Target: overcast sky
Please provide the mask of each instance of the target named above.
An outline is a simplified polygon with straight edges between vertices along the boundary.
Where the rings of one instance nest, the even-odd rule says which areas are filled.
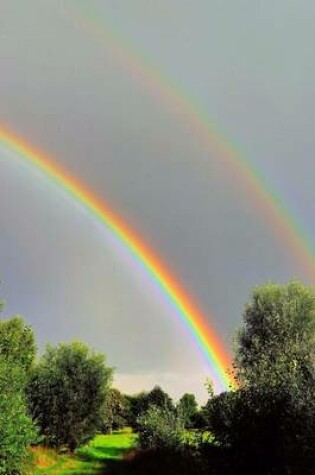
[[[315,188],[314,132],[315,112],[315,3],[311,0],[88,0],[0,0],[0,121],[38,149],[51,155],[101,197],[151,245],[198,303],[214,329],[230,350],[233,333],[242,322],[242,308],[253,286],[271,280],[284,283],[295,276],[307,282],[296,260],[255,206],[245,182],[226,166],[211,147],[206,147],[190,123],[139,72],[146,64],[195,105],[202,108],[222,133],[241,149],[249,162],[259,169],[265,180],[276,192],[313,243],[315,234],[314,214]],[[208,370],[192,340],[173,310],[115,242],[112,236],[72,201],[36,173],[20,167],[15,158],[0,149],[0,277],[3,282],[1,293],[7,301],[6,315],[21,314],[34,326],[40,347],[47,343],[80,338],[95,348],[106,352],[109,363],[117,368],[117,384],[124,390],[133,392],[159,383],[176,397],[185,391],[195,392],[202,400],[205,396],[203,385]],[[130,51],[135,52],[131,68]]]

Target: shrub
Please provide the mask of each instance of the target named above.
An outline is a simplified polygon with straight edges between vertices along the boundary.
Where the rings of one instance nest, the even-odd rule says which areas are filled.
[[[175,413],[165,408],[161,408],[156,406],[151,406],[146,413],[139,417],[138,421],[139,433],[139,440],[142,448],[170,448],[179,449],[183,443],[184,437],[184,428],[181,419],[177,417]]]

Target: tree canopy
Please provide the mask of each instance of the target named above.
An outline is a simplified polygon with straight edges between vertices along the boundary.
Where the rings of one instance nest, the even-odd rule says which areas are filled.
[[[34,336],[31,327],[25,324],[21,318],[13,318],[0,321],[0,474],[6,475],[16,473],[21,473],[27,459],[29,445],[37,440],[37,433],[30,417],[28,413],[25,392],[25,388],[27,380],[27,375],[33,363],[36,349]]]
[[[71,344],[61,344],[55,347],[49,345],[34,370],[28,389],[31,412],[40,429],[46,444],[58,447],[65,444],[73,451],[79,443],[90,438],[101,425],[103,409],[112,379],[112,369],[106,365],[105,358],[102,354],[93,352],[83,343],[76,342]]]
[[[14,317],[10,319],[0,321],[0,356],[1,356],[29,372],[34,360],[36,353],[36,348],[34,332],[31,326],[26,324],[21,317]]]
[[[243,387],[259,388],[266,387],[270,388],[277,387],[279,391],[281,387],[304,391],[314,385],[315,341],[315,291],[297,282],[292,282],[285,286],[269,284],[255,288],[250,302],[245,306],[244,317],[244,328],[238,333],[235,363],[236,374],[239,384]]]
[[[287,285],[268,284],[254,288],[250,301],[246,304],[244,312],[244,328],[238,333],[236,353],[234,363],[236,377],[239,383],[239,388],[236,392],[224,393],[209,400],[206,409],[210,429],[220,447],[225,449],[235,473],[242,473],[249,470],[258,474],[274,473],[293,474],[312,473],[314,466],[315,404],[314,346],[315,342],[315,291],[297,282],[292,282]]]
[[[184,426],[187,428],[189,428],[193,426],[198,413],[198,405],[194,394],[185,393],[180,399],[177,405],[177,411],[180,417],[182,418]]]

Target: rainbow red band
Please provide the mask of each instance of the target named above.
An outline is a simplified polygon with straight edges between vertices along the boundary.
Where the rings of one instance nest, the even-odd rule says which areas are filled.
[[[85,208],[100,222],[113,232],[113,233],[143,267],[176,309],[178,315],[190,330],[191,334],[208,362],[212,373],[211,375],[215,380],[217,390],[227,390],[235,387],[235,382],[228,372],[231,362],[228,354],[217,336],[209,327],[204,316],[199,311],[197,306],[182,288],[178,284],[176,280],[161,260],[134,231],[127,226],[111,208],[93,194],[89,189],[45,155],[35,150],[15,135],[0,127],[0,144],[2,150],[10,150],[17,159],[21,159],[43,173],[43,175],[57,186],[67,192],[75,201],[80,203]]]
[[[122,32],[110,27],[106,20],[105,9],[97,11],[94,4],[78,0],[75,5],[65,9],[71,18],[90,36],[102,41],[107,52],[113,57],[116,62],[141,83],[146,90],[158,99],[159,104],[163,103],[168,111],[174,114],[175,118],[187,123],[195,136],[201,139],[211,154],[221,161],[228,171],[238,177],[241,184],[245,186],[248,193],[248,198],[267,222],[274,235],[276,235],[281,246],[286,248],[289,256],[308,279],[311,284],[315,285],[315,252],[313,243],[282,201],[278,193],[265,182],[260,171],[251,164],[244,153],[217,127],[217,123],[210,117],[208,113],[195,103],[186,92],[182,91],[167,73],[160,67],[132,46],[132,39],[123,36]]]

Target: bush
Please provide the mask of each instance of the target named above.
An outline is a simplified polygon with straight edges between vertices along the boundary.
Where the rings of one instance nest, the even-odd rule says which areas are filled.
[[[155,406],[151,406],[146,413],[139,417],[138,422],[140,444],[142,448],[168,448],[179,449],[183,443],[184,439],[184,429],[182,421],[176,415],[173,411]]]

